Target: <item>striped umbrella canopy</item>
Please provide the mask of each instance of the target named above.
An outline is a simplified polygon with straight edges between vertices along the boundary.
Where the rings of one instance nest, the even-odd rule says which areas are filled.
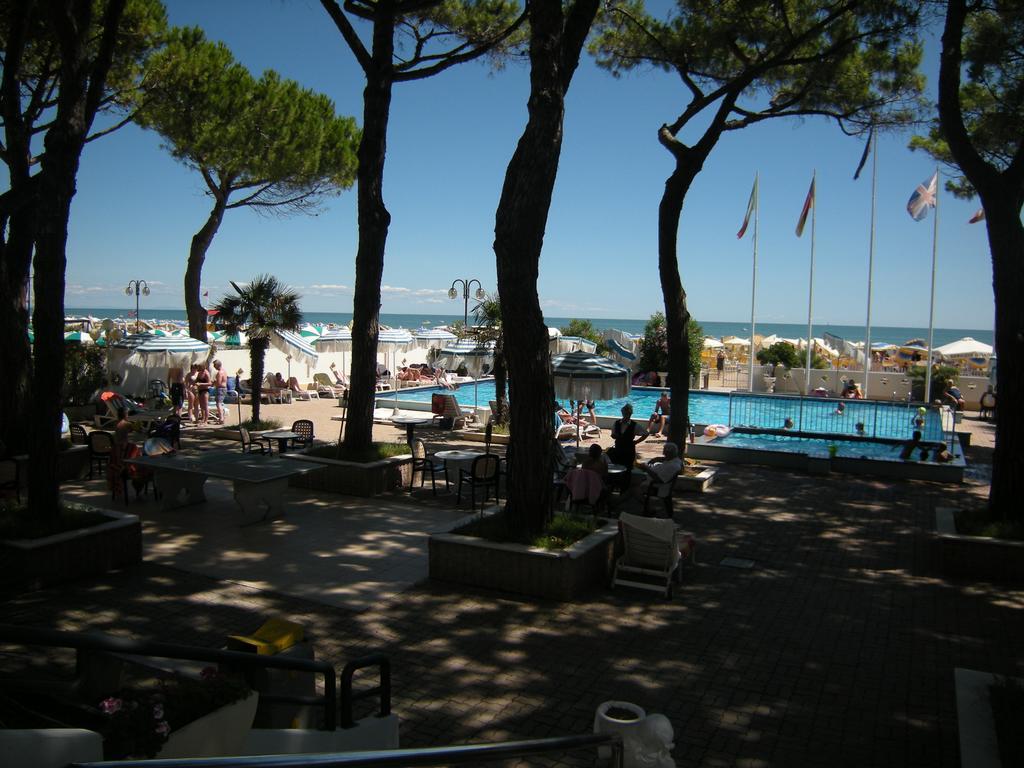
[[[327,330],[314,341],[315,346],[318,351],[330,353],[335,352],[346,352],[352,350],[352,334],[350,329],[346,328],[335,328]]]
[[[88,333],[81,331],[69,331],[64,333],[64,341],[78,343],[85,345],[91,345],[95,343],[92,337]]]
[[[420,328],[413,332],[414,343],[420,348],[443,347],[456,340],[457,336],[449,331],[439,328],[430,329],[424,328]]]
[[[556,397],[580,400],[608,400],[624,397],[630,392],[630,373],[626,367],[604,357],[581,351],[576,351],[551,357],[553,380]]]
[[[312,342],[323,334],[323,327],[314,325],[309,323],[307,323],[299,328],[299,335],[304,338]]]
[[[274,330],[269,336],[270,345],[297,361],[302,362],[309,366],[315,366],[319,355],[316,350],[308,340],[301,337],[298,333],[285,330]]]

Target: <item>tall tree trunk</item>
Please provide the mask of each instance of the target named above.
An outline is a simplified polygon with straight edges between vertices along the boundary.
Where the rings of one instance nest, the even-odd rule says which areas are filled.
[[[1024,283],[1024,230],[1020,218],[1024,197],[1024,172],[1021,165],[1021,148],[1015,148],[1015,159],[1001,172],[979,154],[965,125],[960,97],[963,62],[962,41],[969,10],[965,0],[948,0],[943,31],[938,88],[938,109],[941,128],[955,162],[977,192],[983,204],[992,263],[995,312],[995,349],[998,361],[997,374],[998,417],[989,504],[991,509],[1006,518],[1024,519],[1020,500],[1024,491],[1024,403],[1020,398],[1024,377]]]
[[[265,354],[269,344],[269,339],[252,339],[250,343],[250,362],[252,397],[252,420],[254,424],[259,422],[260,416],[262,387],[265,365]]]
[[[227,197],[214,192],[215,203],[205,223],[192,239],[184,279],[184,293],[186,313],[189,325],[189,335],[193,338],[205,342],[207,338],[207,310],[202,304],[201,289],[201,276],[206,254],[222,222],[227,203]]]
[[[677,143],[666,127],[659,132],[660,139],[673,155],[676,164],[673,173],[668,177],[659,207],[658,230],[658,252],[659,270],[665,309],[669,370],[669,384],[673,416],[668,423],[668,439],[684,450],[689,426],[688,414],[690,377],[689,368],[690,351],[687,324],[690,317],[687,306],[686,295],[679,273],[677,248],[679,223],[685,197],[696,176],[701,170],[706,155]]]
[[[372,57],[374,69],[366,73],[367,83],[364,92],[363,131],[357,155],[357,197],[359,240],[356,258],[353,305],[352,354],[345,447],[352,452],[363,451],[371,445],[375,395],[380,303],[385,247],[391,217],[384,203],[382,190],[392,86],[391,65],[393,50],[394,18],[380,13],[374,22]]]
[[[493,414],[494,420],[500,424],[504,424],[507,420],[508,409],[507,394],[507,367],[504,350],[504,340],[500,338],[496,341],[493,372],[495,384],[495,398],[499,413]]]
[[[578,62],[582,45],[598,7],[598,0],[579,0],[567,9],[568,19],[564,18],[561,0],[534,0],[529,6],[530,31],[531,88],[528,104],[528,122],[508,167],[496,215],[495,249],[506,358],[511,386],[511,459],[506,509],[512,526],[523,532],[540,532],[546,520],[552,491],[550,476],[553,424],[553,394],[547,333],[537,291],[537,278],[547,218],[560,155],[565,95]]]
[[[1000,189],[982,195],[993,267],[993,284],[995,304],[995,348],[998,356],[997,377],[998,414],[992,479],[989,500],[991,508],[1006,518],[1024,519],[1024,507],[1020,504],[1024,494],[1024,402],[1019,394],[1024,390],[1024,300],[1024,230],[1020,217],[1020,190]]]
[[[32,389],[29,385],[32,374],[31,348],[28,336],[29,316],[27,301],[27,290],[31,290],[29,276],[35,232],[35,207],[30,205],[10,217],[8,235],[5,241],[0,244],[0,328],[5,329],[6,340],[0,346],[0,370],[4,371],[5,386],[0,387],[0,438],[11,453],[23,453],[28,450],[29,426],[29,414],[33,413],[32,402]]]
[[[103,11],[103,34],[94,59],[90,61],[88,41],[93,9],[92,4],[68,0],[52,0],[47,7],[49,18],[60,44],[61,63],[60,88],[54,120],[46,135],[38,180],[38,226],[36,234],[34,295],[35,357],[33,389],[34,399],[33,422],[39,426],[30,432],[29,503],[35,517],[51,517],[58,514],[59,486],[57,467],[59,445],[64,343],[63,326],[67,228],[82,148],[100,102],[100,95],[111,63],[116,30],[124,11],[125,0],[109,0]]]
[[[32,373],[31,347],[28,338],[28,298],[30,270],[35,234],[37,204],[35,199],[36,185],[30,174],[31,136],[23,114],[19,78],[30,18],[37,12],[32,3],[25,2],[13,5],[5,15],[9,25],[3,32],[5,40],[4,65],[0,82],[6,165],[9,172],[9,189],[1,196],[0,211],[0,326],[8,337],[0,347],[0,368],[3,372],[5,384],[0,390],[0,438],[11,453],[23,453],[28,450],[29,418],[32,408],[30,380]]]

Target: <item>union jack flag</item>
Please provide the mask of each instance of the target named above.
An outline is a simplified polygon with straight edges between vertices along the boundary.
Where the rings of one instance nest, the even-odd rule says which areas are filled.
[[[917,186],[907,203],[907,210],[909,215],[916,221],[922,221],[927,215],[928,209],[936,207],[936,200],[938,171],[936,171],[930,179],[930,180]]]

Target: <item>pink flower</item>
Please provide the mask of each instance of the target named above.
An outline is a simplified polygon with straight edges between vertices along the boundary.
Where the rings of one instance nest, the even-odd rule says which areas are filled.
[[[169,735],[170,729],[168,722],[162,719],[157,725],[155,729],[156,733],[162,736]]]
[[[153,713],[154,719],[161,720],[164,718],[164,709],[163,705],[158,703],[153,706]]]
[[[100,708],[105,714],[112,715],[121,710],[122,706],[122,699],[111,697],[104,700],[100,703]]]

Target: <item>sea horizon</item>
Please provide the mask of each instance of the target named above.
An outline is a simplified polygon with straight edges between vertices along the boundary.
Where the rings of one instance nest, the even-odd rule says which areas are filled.
[[[456,314],[401,313],[380,313],[380,323],[390,326],[413,329],[425,326],[448,325],[463,318]],[[900,326],[871,326],[872,343],[902,344],[913,339],[928,339],[928,327]],[[993,329],[951,328],[935,327],[933,345],[937,347],[968,336],[989,345],[994,345]],[[733,335],[747,338],[750,334],[750,320],[741,321],[708,321],[700,323],[706,336],[718,338]],[[827,333],[849,342],[862,342],[865,337],[865,327],[846,324],[814,323],[813,336],[820,337]],[[782,323],[767,321],[756,323],[755,332],[762,335],[774,334],[787,338],[801,338],[806,336],[807,326],[803,323]],[[625,318],[588,318],[598,331],[617,329],[629,333],[642,334],[648,320]],[[91,316],[101,318],[127,318],[129,310],[107,307],[65,307],[65,316]],[[346,324],[352,320],[352,312],[304,312],[302,321],[314,324]],[[147,309],[140,310],[141,320],[170,321],[183,321],[187,318],[183,309]],[[546,324],[553,327],[566,327],[572,317],[545,316]]]

